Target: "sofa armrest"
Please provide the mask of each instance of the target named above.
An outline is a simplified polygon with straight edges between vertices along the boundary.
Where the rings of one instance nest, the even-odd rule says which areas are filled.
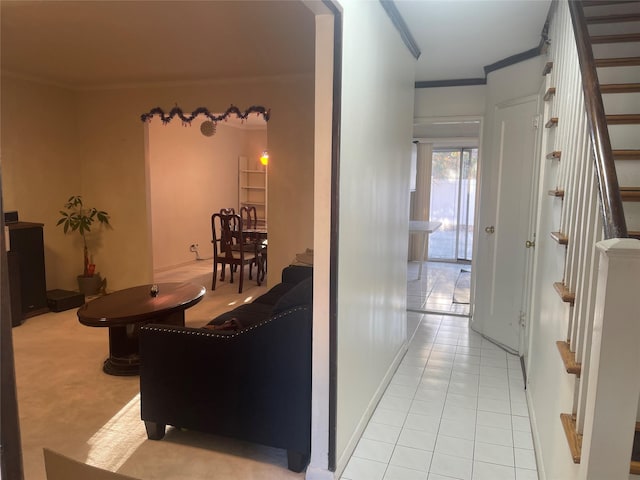
[[[311,344],[312,332],[311,305],[292,308],[240,332],[224,333],[212,330],[162,325],[146,325],[140,329],[140,370],[141,416],[146,421],[230,436],[303,453],[310,451],[311,393]]]

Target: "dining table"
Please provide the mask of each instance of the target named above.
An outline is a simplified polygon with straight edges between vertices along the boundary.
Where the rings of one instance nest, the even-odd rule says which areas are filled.
[[[422,248],[418,275],[418,279],[422,278],[423,265],[426,260],[428,240],[429,235],[441,227],[442,222],[434,221],[410,220],[409,223],[409,232],[412,234],[418,234],[422,235]]]

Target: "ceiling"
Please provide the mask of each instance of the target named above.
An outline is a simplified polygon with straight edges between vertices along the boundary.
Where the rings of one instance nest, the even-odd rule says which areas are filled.
[[[1,60],[3,71],[44,80],[63,86],[82,89],[156,82],[183,82],[308,73],[313,72],[314,58],[308,52],[314,52],[314,15],[302,2],[282,0],[205,1],[163,0],[116,0],[52,1],[2,0],[0,4]]]
[[[396,5],[421,51],[416,70],[416,81],[430,81],[462,79],[485,78],[484,67],[539,46],[551,0],[395,0]]]
[[[224,1],[159,0],[123,1],[116,0],[53,1],[1,0],[1,63],[4,71],[44,80],[63,86],[82,89],[150,82],[168,82],[311,73],[315,62],[306,52],[313,51],[314,16],[307,5],[318,1],[262,0]],[[483,67],[537,46],[551,0],[395,0],[396,5],[422,52],[417,65],[416,81],[474,78],[484,77]]]

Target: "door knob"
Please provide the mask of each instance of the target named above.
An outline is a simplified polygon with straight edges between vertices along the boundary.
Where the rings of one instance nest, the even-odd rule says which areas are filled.
[[[495,228],[494,226],[490,226],[485,228],[485,232],[488,234],[493,234],[495,232]]]
[[[525,243],[526,248],[531,248],[535,247],[535,241],[531,241],[527,240]]]

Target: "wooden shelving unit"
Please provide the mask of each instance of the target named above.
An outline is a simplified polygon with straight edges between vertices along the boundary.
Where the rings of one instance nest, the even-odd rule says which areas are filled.
[[[267,166],[261,165],[259,161],[250,159],[244,156],[239,156],[238,178],[239,182],[239,208],[246,206],[255,206],[259,224],[266,225],[267,221],[267,201],[268,197],[267,192]]]

